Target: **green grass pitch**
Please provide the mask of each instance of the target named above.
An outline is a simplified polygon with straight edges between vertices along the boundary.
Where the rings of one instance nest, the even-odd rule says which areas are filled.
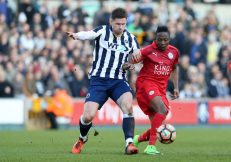
[[[167,145],[161,144],[157,141],[157,147],[162,154],[157,156],[150,155],[146,155],[142,152],[148,143],[143,143],[139,145],[139,154],[135,155],[124,155],[124,143],[122,129],[119,127],[97,127],[99,134],[97,137],[93,136],[93,130],[90,131],[89,136],[89,140],[86,144],[81,154],[77,155],[72,155],[70,152],[72,146],[78,134],[78,130],[63,129],[56,131],[0,131],[0,161],[31,162],[37,161],[46,162],[54,161],[57,162],[75,161],[92,162],[139,162],[153,161],[160,162],[231,162],[231,127],[220,127],[176,127],[177,131],[177,137],[174,143]],[[136,127],[136,134],[144,131],[146,127]]]

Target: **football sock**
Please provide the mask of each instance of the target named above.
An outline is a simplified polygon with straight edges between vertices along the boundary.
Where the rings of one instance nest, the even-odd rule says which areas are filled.
[[[80,136],[85,142],[87,139],[87,135],[92,125],[92,122],[88,123],[85,123],[82,118],[82,115],[79,121],[80,131]]]
[[[157,137],[156,136],[156,130],[162,123],[165,119],[166,117],[166,115],[162,114],[156,113],[153,118],[151,122],[150,136],[149,141],[149,145],[155,145]]]
[[[150,133],[150,129],[148,129],[148,130],[143,133],[144,134],[139,135],[138,142],[148,141],[149,139]]]
[[[126,145],[128,145],[128,143],[133,142],[134,131],[135,123],[134,125],[135,120],[134,122],[134,117],[132,116],[130,116],[126,114],[125,113],[123,117],[123,121],[122,125],[125,138],[126,142]]]

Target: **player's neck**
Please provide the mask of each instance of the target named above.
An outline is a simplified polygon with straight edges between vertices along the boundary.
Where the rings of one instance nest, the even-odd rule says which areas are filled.
[[[113,33],[115,37],[116,36],[118,38],[120,38],[121,37],[123,33],[119,34]]]

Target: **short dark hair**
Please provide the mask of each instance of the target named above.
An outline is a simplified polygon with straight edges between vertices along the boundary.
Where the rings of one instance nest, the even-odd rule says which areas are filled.
[[[127,18],[127,13],[125,9],[121,8],[117,8],[113,10],[111,16],[111,17],[113,20],[117,18],[120,18],[118,19],[123,18]]]
[[[156,29],[156,33],[165,32],[170,33],[167,26],[158,26],[157,31]]]

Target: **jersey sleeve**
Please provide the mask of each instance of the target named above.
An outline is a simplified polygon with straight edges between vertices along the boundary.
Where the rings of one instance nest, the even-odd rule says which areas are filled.
[[[81,31],[77,33],[76,34],[78,39],[83,40],[93,40],[98,37],[98,36],[102,34],[103,30],[103,26],[98,26],[98,27],[92,30],[88,31]]]
[[[174,65],[177,65],[178,64],[179,56],[180,54],[178,50],[176,48],[176,56],[174,61]]]
[[[142,56],[142,60],[146,57],[148,57],[146,56],[150,53],[149,50],[149,46],[147,46],[143,48],[140,50],[140,52]]]

